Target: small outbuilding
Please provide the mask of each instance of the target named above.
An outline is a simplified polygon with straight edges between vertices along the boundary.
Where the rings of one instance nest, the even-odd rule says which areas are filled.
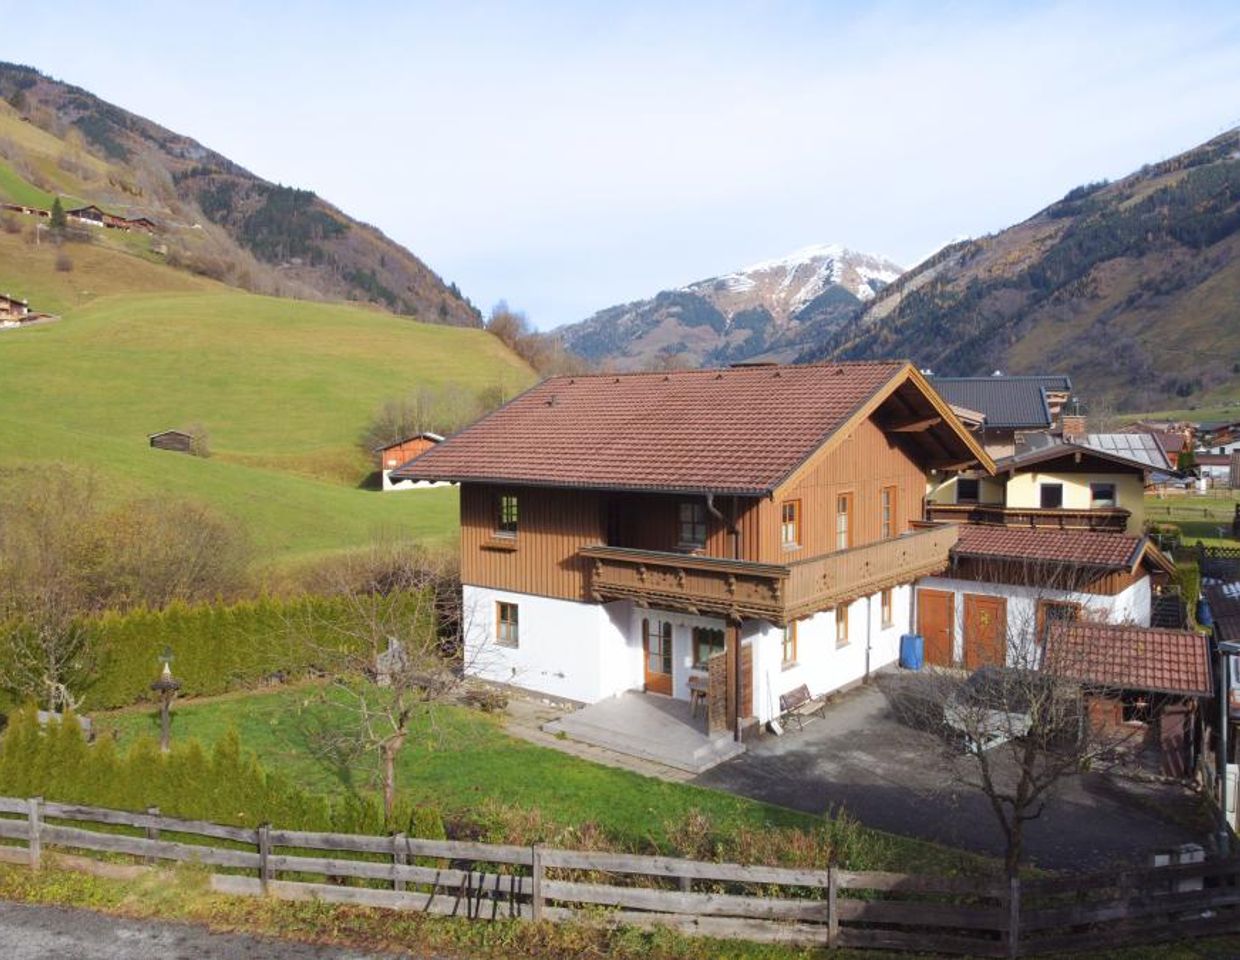
[[[148,435],[148,441],[151,448],[189,454],[193,451],[194,441],[193,435],[186,431],[170,429]]]
[[[1213,695],[1213,680],[1208,638],[1196,632],[1078,621],[1056,621],[1048,627],[1043,669],[1084,684],[1089,718],[1094,731],[1114,736],[1121,749],[1157,768],[1156,773],[1179,778],[1191,777],[1204,742],[1202,704]]]
[[[391,471],[414,459],[434,447],[444,439],[441,435],[427,431],[422,431],[377,448],[375,452],[379,455],[382,478],[382,489],[386,492],[402,490],[421,489],[446,485],[438,482],[423,482],[408,480],[391,480]]]

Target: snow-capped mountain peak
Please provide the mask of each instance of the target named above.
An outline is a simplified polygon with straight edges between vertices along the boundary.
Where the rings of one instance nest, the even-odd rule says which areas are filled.
[[[587,358],[629,368],[669,362],[691,365],[733,362],[756,356],[795,356],[795,345],[814,330],[834,326],[856,313],[877,291],[900,276],[903,269],[884,257],[864,254],[835,243],[808,246],[788,254],[657,294],[651,298],[602,310],[586,320],[560,329],[565,346]]]

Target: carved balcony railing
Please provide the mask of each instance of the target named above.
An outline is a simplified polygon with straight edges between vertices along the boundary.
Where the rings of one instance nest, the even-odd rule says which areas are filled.
[[[1131,515],[1130,511],[1119,508],[1105,508],[1087,509],[1010,507],[1000,504],[943,504],[929,503],[926,507],[926,519],[930,521],[964,522],[1019,527],[1078,529],[1122,533],[1126,531]]]
[[[922,528],[896,538],[785,564],[767,564],[675,553],[606,546],[583,547],[581,554],[591,560],[590,591],[596,602],[630,599],[641,605],[737,619],[760,618],[779,624],[946,569],[959,532],[953,523]]]

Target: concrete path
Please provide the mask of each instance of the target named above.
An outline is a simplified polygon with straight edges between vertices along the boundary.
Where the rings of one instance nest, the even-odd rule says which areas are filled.
[[[957,784],[934,735],[902,725],[892,716],[885,695],[873,685],[852,690],[829,705],[824,718],[807,723],[803,732],[793,728],[781,738],[769,736],[750,744],[746,753],[696,778],[692,782],[817,814],[842,807],[867,826],[999,857],[1005,846],[996,818],[982,792]],[[1064,782],[1042,816],[1026,826],[1026,847],[1030,860],[1050,869],[1095,868],[1146,857],[1151,850],[1202,841],[1209,825],[1202,823],[1199,800],[1192,792],[1176,784],[1148,783],[1089,773]]]
[[[169,922],[127,920],[85,910],[0,902],[0,955],[6,960],[209,960],[377,960],[395,955],[300,944],[237,934],[212,933],[202,927]]]
[[[743,747],[734,741],[730,734],[707,735],[704,709],[695,717],[688,702],[666,697],[630,691],[568,713],[544,726],[544,731],[672,768],[695,774],[701,773],[743,752]]]

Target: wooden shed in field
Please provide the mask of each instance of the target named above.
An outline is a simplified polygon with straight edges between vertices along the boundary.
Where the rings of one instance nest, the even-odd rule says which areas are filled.
[[[193,451],[194,437],[188,432],[174,429],[170,429],[148,435],[148,441],[151,448],[189,454]]]

